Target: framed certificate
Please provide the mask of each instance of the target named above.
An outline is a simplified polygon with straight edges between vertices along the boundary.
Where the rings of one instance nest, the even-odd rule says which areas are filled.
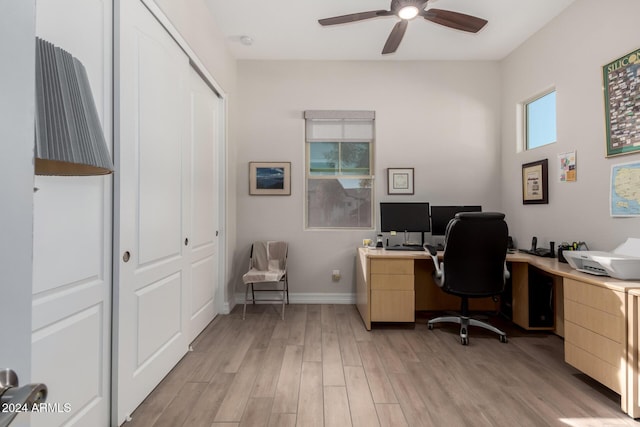
[[[548,204],[548,159],[544,159],[539,161],[528,163],[522,165],[522,182],[523,204]]]
[[[388,168],[388,194],[391,195],[395,194],[414,195],[414,168]]]

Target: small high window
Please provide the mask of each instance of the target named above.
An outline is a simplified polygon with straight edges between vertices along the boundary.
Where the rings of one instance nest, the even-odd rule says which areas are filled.
[[[525,103],[525,146],[527,150],[537,148],[557,141],[556,128],[556,91],[554,90]]]

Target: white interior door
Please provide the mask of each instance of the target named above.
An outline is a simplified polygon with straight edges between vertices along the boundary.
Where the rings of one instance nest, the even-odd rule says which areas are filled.
[[[220,115],[220,100],[192,67],[190,73],[190,162],[190,172],[191,226],[188,253],[192,279],[190,284],[189,311],[189,340],[192,341],[207,325],[217,313],[214,298],[217,286],[218,268],[218,247],[217,243],[218,227],[217,166],[218,162],[217,146],[218,147]]]
[[[34,183],[38,190],[34,195],[32,342],[32,376],[49,387],[48,403],[69,403],[69,410],[31,414],[31,426],[107,426],[109,422],[110,400],[111,287],[112,281],[112,175],[87,177],[61,177],[37,176]],[[110,0],[37,0],[36,5],[36,34],[70,53],[81,61],[86,68],[107,144],[111,147],[112,75],[112,4]]]
[[[187,351],[188,345],[186,285],[190,280],[190,270],[185,267],[185,246],[190,219],[186,213],[189,207],[188,178],[189,174],[187,121],[189,109],[188,87],[189,69],[188,58],[139,1],[124,1],[120,3],[119,78],[119,178],[116,183],[119,200],[116,210],[119,214],[116,223],[118,257],[116,261],[117,295],[115,353],[117,357],[115,393],[117,397],[117,423],[121,424]]]

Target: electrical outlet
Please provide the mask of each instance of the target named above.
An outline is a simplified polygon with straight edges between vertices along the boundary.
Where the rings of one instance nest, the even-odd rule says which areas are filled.
[[[332,280],[335,282],[339,281],[341,279],[341,275],[340,270],[333,270],[332,273]]]

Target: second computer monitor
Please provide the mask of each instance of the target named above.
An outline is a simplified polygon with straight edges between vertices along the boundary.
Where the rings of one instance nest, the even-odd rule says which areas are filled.
[[[446,228],[450,220],[454,218],[456,213],[463,212],[482,212],[482,206],[462,205],[464,206],[431,206],[431,232],[433,236],[437,235],[441,236],[445,235]]]

